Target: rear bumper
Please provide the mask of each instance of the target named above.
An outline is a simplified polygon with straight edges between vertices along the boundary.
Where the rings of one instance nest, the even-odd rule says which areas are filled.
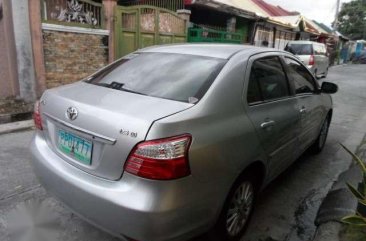
[[[99,178],[82,171],[64,161],[50,149],[41,132],[37,132],[32,141],[31,148],[34,169],[42,185],[75,212],[89,222],[113,235],[124,239],[131,238],[135,240],[146,241],[185,240],[208,230],[214,222],[216,206],[211,202],[201,197],[205,192],[192,190],[193,184],[193,178],[189,177],[178,180],[166,182],[153,181],[140,178],[125,173],[120,181],[111,181]]]

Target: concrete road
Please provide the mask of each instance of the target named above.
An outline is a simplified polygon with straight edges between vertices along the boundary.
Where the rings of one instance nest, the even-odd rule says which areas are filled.
[[[326,80],[338,84],[341,90],[334,96],[335,107],[333,121],[331,126],[327,143],[323,152],[315,156],[308,154],[303,155],[299,160],[262,192],[247,233],[241,241],[306,241],[311,239],[315,230],[314,221],[318,209],[323,199],[340,173],[349,167],[351,158],[340,149],[339,142],[343,143],[355,150],[364,137],[366,130],[364,124],[366,120],[366,65],[351,65],[332,67]],[[58,225],[58,240],[67,241],[107,241],[118,240],[95,228],[74,215],[59,202],[47,194],[37,181],[30,167],[28,145],[32,136],[32,130],[10,134],[0,135],[0,241],[10,241],[8,234],[8,216],[16,207],[28,200],[40,200],[48,205],[56,216]],[[206,237],[198,237],[195,241],[205,241]]]

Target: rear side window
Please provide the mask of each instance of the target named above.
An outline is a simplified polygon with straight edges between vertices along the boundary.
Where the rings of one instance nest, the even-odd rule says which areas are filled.
[[[325,55],[326,53],[324,46],[320,44],[315,44],[314,47],[314,54],[317,55]]]
[[[298,55],[312,55],[313,53],[313,48],[311,44],[290,44],[290,43],[286,46],[285,50],[293,54]]]
[[[287,80],[279,57],[267,57],[255,61],[252,66],[248,85],[247,98],[248,103],[253,103],[265,100],[270,100],[277,99],[289,96],[289,89]]]
[[[144,95],[157,97],[191,103],[195,103],[201,99],[217,76],[227,61],[222,59],[181,54],[159,53],[142,53],[138,54],[134,54],[124,58],[92,76],[86,81],[101,86]]]
[[[298,62],[290,58],[285,57],[285,61],[288,67],[288,70],[287,70],[290,81],[293,83],[295,89],[295,93],[298,94],[308,93],[312,93],[315,91],[316,85],[313,78],[307,69],[302,65]]]

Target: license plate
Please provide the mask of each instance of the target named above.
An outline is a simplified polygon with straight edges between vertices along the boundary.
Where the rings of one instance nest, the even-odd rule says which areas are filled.
[[[91,159],[93,146],[92,142],[86,140],[82,138],[63,130],[59,130],[58,133],[58,148],[64,153],[85,164],[90,165],[91,163]]]

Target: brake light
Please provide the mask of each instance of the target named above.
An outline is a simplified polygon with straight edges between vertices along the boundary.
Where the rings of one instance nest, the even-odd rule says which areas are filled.
[[[34,107],[33,119],[34,121],[35,127],[40,130],[43,130],[42,121],[40,110],[40,102],[38,101],[36,101]]]
[[[191,135],[182,135],[175,137],[143,142],[137,145],[132,151],[125,164],[124,170],[129,173],[145,178],[159,180],[169,180],[176,179],[190,175],[190,170],[188,158],[188,151],[191,141]]]
[[[193,0],[184,0],[184,5],[191,5]]]
[[[315,62],[314,55],[310,55],[309,64],[310,66],[311,64],[311,66],[315,64]]]

